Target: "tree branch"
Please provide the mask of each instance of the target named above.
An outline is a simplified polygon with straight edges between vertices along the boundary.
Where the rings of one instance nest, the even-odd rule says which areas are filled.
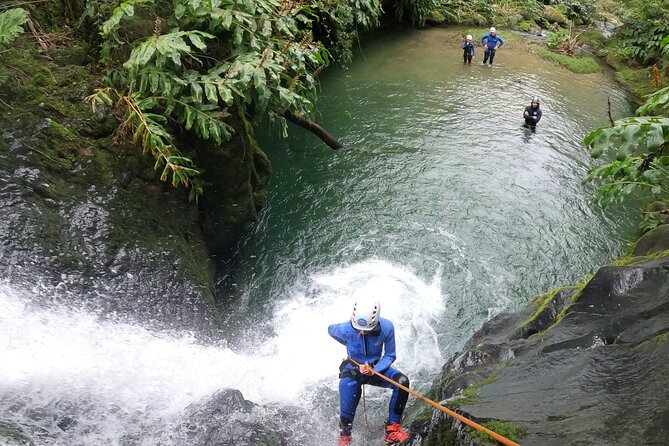
[[[286,119],[318,136],[319,138],[331,148],[335,150],[345,149],[346,147],[319,125],[303,117],[296,115],[289,110],[285,110],[282,115]]]

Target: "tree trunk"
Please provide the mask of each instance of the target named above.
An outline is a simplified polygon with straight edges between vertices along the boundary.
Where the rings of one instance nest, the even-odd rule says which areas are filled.
[[[285,110],[283,114],[284,118],[309,131],[317,136],[331,148],[335,150],[345,149],[345,146],[336,139],[328,132],[319,125],[305,118],[296,115],[289,110]]]

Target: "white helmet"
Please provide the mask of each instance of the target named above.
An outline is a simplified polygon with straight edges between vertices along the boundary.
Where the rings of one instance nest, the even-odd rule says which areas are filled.
[[[371,331],[378,325],[380,317],[380,304],[378,300],[370,298],[368,299],[360,299],[354,303],[351,318],[351,323],[355,329],[365,331]]]
[[[466,40],[471,40],[473,39],[472,35],[466,35]]]
[[[494,27],[490,27],[490,30],[488,30],[492,33],[496,32],[496,28]]]

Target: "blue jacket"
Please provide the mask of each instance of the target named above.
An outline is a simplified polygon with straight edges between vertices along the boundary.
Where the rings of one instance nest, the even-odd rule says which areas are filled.
[[[464,41],[461,47],[462,49],[466,49],[469,45],[470,50],[472,55],[475,55],[475,45],[473,41],[470,41],[469,44],[468,46],[467,42],[468,41]]]
[[[328,333],[335,339],[342,344],[346,346],[347,352],[347,356],[362,364],[374,364],[374,370],[382,374],[396,359],[394,326],[392,322],[384,318],[380,318],[378,327],[367,334],[363,335],[351,325],[350,321],[331,325],[328,329]],[[345,368],[349,370],[357,368],[352,364],[348,363]]]
[[[499,47],[501,47],[504,43],[503,39],[496,34],[493,38],[489,33],[484,35],[483,35],[481,39],[481,43],[482,45],[486,45],[488,49],[494,49],[497,44],[499,41]],[[487,43],[483,42],[487,39]]]

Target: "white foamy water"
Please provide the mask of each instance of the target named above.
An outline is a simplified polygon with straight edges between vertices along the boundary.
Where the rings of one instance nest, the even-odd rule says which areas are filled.
[[[224,346],[203,346],[190,334],[175,335],[149,331],[143,327],[109,321],[99,315],[70,309],[35,307],[29,296],[8,286],[0,287],[0,418],[21,425],[29,430],[36,425],[43,431],[45,444],[117,444],[119,438],[133,432],[140,438],[152,427],[179,416],[183,409],[223,388],[236,388],[248,399],[259,404],[273,403],[299,405],[308,408],[322,406],[337,409],[337,369],[346,349],[327,335],[327,325],[348,319],[353,300],[357,294],[375,294],[382,301],[382,315],[395,323],[398,348],[398,360],[394,366],[410,375],[434,375],[444,361],[437,345],[437,324],[444,305],[438,271],[431,283],[426,283],[404,268],[377,259],[314,274],[303,284],[296,284],[294,289],[276,303],[272,322],[273,334],[262,344],[234,351]],[[76,424],[65,440],[57,424],[65,416],[76,417]],[[333,426],[336,410],[324,411],[324,426]],[[389,398],[388,392],[377,395]]]

